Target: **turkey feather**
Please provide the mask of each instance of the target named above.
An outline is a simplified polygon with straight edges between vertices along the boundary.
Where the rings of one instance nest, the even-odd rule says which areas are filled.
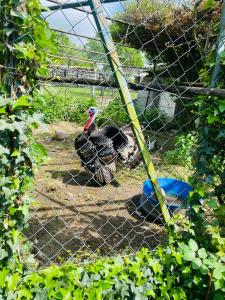
[[[95,180],[101,184],[109,183],[113,180],[117,162],[118,159],[125,165],[130,168],[136,167],[141,161],[141,157],[139,152],[139,148],[136,143],[133,133],[130,127],[128,126],[121,128],[114,126],[108,126],[98,129],[93,122],[96,116],[98,110],[94,107],[90,107],[87,112],[89,116],[84,128],[84,133],[80,134],[75,140],[75,148],[79,157],[80,157],[82,166],[87,170],[92,173]]]

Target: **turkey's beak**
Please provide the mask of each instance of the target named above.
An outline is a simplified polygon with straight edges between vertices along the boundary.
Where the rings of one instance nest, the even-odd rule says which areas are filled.
[[[85,114],[86,113],[88,116],[89,114],[89,110],[86,110]]]

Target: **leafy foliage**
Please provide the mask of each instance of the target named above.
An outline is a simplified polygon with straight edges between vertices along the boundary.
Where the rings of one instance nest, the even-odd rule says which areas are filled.
[[[196,133],[192,132],[190,133],[186,133],[176,137],[175,148],[174,150],[168,151],[165,154],[164,159],[164,163],[173,164],[177,164],[183,166],[187,166],[191,167],[192,165],[193,156],[196,149],[197,144],[197,140]]]
[[[163,129],[166,123],[166,114],[162,111],[158,109],[154,108],[149,108],[151,109],[146,110],[146,112],[142,112],[140,115],[139,119],[141,123],[145,129],[155,130],[157,131]]]
[[[197,99],[196,104],[197,116],[196,125],[198,132],[198,142],[199,146],[197,149],[195,157],[195,164],[197,172],[197,180],[201,177],[201,185],[205,186],[206,195],[211,188],[210,196],[216,196],[218,201],[222,205],[221,210],[224,214],[225,198],[225,147],[224,149],[225,141],[225,131],[224,127],[225,121],[225,99],[217,97],[199,96]],[[212,86],[211,73],[216,64],[218,64],[220,71],[217,77],[216,85],[221,88],[225,89],[224,74],[224,70],[225,56],[223,51],[218,59],[215,58],[215,53],[213,52],[208,55],[204,66],[200,72],[200,75],[206,86]]]
[[[101,114],[97,119],[98,124],[101,125],[107,120],[114,121],[112,122],[123,124],[129,124],[130,122],[129,117],[126,111],[124,106],[118,98],[110,102],[104,109]],[[166,118],[165,114],[161,111],[157,109],[151,108],[153,109],[148,109],[143,115],[143,112],[138,114],[140,123],[145,129],[158,130],[162,129],[166,122]],[[137,112],[140,109],[137,107],[136,108]],[[134,105],[138,106],[137,105],[134,100]]]
[[[128,124],[129,122],[129,117],[123,105],[120,100],[120,99],[117,98],[110,102],[104,109],[101,114],[97,119],[98,124],[101,125],[106,120],[111,120],[116,123]]]
[[[51,123],[66,120],[66,121],[75,122],[82,124],[86,121],[87,116],[84,112],[91,106],[96,106],[96,99],[91,97],[90,90],[83,88],[69,88],[71,89],[50,88],[49,86],[45,86],[45,88],[42,92],[45,98],[45,100],[41,106],[37,106],[36,109],[42,113],[44,121],[47,123]]]
[[[221,204],[225,204],[225,150],[223,145],[225,144],[225,133],[224,129],[225,109],[225,99],[219,99],[216,97],[200,97],[197,104],[199,108],[198,119],[197,121],[199,134],[198,141],[200,145],[196,153],[195,162],[198,172],[198,176],[202,178],[204,185],[212,186]]]
[[[87,54],[80,47],[73,43],[67,35],[63,33],[59,33],[61,34],[57,34],[55,40],[57,51],[56,53],[57,57],[56,63],[60,65],[64,65],[68,67],[70,66],[74,66],[84,68],[93,68],[94,63],[88,60]]]
[[[8,277],[4,278],[6,289],[11,291],[15,299],[35,299],[44,295],[45,299],[140,299],[173,299],[177,300],[186,299],[223,299],[225,290],[224,287],[225,273],[224,258],[221,251],[224,251],[224,239],[219,238],[219,233],[215,242],[215,233],[211,236],[214,240],[213,245],[213,249],[210,249],[211,243],[206,247],[200,242],[195,234],[195,226],[187,222],[183,219],[179,219],[180,225],[180,231],[174,231],[170,236],[170,243],[157,248],[154,253],[149,250],[144,248],[134,256],[130,256],[109,258],[100,258],[95,262],[85,264],[81,266],[77,266],[72,263],[68,263],[60,267],[56,266],[49,267],[37,273],[30,273],[24,278],[22,282],[8,281]],[[183,231],[189,232],[184,238]],[[171,232],[174,225],[170,224]]]
[[[189,5],[177,6],[174,1],[165,1],[141,0],[137,2],[133,1],[128,4],[124,12],[119,13],[117,17],[126,23],[112,23],[111,30],[114,39],[117,43],[123,41],[125,45],[146,51],[150,59],[151,64],[166,63],[167,67],[164,72],[160,71],[162,77],[171,78],[171,75],[184,81],[197,79],[199,70],[201,69],[204,58],[212,49],[215,41],[218,20],[221,7],[221,1],[204,0],[198,1],[190,1]]]
[[[126,66],[139,67],[144,67],[144,60],[140,50],[135,49],[122,46],[118,46],[117,49],[122,65]],[[88,58],[89,58],[97,62],[104,62],[102,63],[108,64],[108,62],[103,45],[98,41],[93,40],[89,40],[87,44],[87,48],[88,50],[96,52],[96,53],[91,52],[87,53]],[[109,66],[105,65],[105,69],[109,69]]]
[[[37,83],[35,80],[36,75],[42,75],[47,73],[47,62],[46,49],[48,48],[54,51],[54,47],[52,43],[54,36],[49,29],[47,24],[41,17],[41,6],[38,0],[24,1],[13,0],[7,1],[1,0],[0,5],[0,60],[1,70],[0,77],[1,81],[0,90],[0,112],[1,116],[0,125],[0,209],[0,265],[1,297],[5,299],[9,297],[5,295],[4,282],[4,278],[8,277],[10,290],[14,288],[21,275],[26,271],[27,267],[35,264],[29,252],[29,244],[24,239],[21,232],[26,225],[28,218],[28,210],[31,199],[24,193],[34,188],[34,174],[35,170],[42,161],[46,155],[45,149],[32,138],[32,129],[36,127],[40,121],[39,115],[35,112],[34,103],[39,103],[43,100],[39,95],[36,88]]]

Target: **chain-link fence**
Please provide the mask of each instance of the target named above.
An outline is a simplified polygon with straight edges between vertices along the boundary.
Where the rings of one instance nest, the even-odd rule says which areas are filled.
[[[143,246],[153,249],[165,238],[161,210],[148,202],[143,194],[143,184],[148,176],[140,155],[140,148],[132,131],[133,125],[127,112],[127,107],[121,100],[121,89],[125,86],[129,87],[129,96],[135,108],[156,173],[158,178],[173,178],[179,181],[167,181],[174,191],[194,173],[191,167],[191,152],[194,148],[196,139],[194,132],[194,101],[197,95],[219,92],[204,87],[202,79],[204,75],[203,62],[211,52],[216,39],[214,28],[219,17],[221,1],[216,1],[212,8],[207,1],[169,1],[139,0],[128,1],[106,0],[101,4],[97,1],[49,1],[41,2],[50,8],[42,14],[55,32],[55,51],[49,51],[49,72],[40,76],[40,89],[47,100],[40,109],[47,124],[33,133],[48,149],[48,159],[36,175],[35,204],[32,209],[29,228],[25,234],[34,244],[35,255],[43,265],[70,259],[82,260],[86,258],[94,259],[97,255],[109,255],[134,253]],[[113,61],[107,45],[114,42],[122,68],[122,74],[118,64],[112,68]],[[172,206],[179,207],[181,199],[175,192],[166,197],[166,201]],[[105,15],[104,27],[100,33],[96,24],[96,18],[100,18],[98,14]],[[117,72],[126,80],[118,82]],[[156,196],[153,191],[151,196],[156,200]],[[102,41],[102,34],[106,39]]]

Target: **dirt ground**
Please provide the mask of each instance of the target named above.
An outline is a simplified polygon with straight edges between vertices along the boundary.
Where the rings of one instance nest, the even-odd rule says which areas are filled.
[[[142,168],[131,172],[123,168],[119,170],[116,178],[117,182],[103,187],[98,186],[92,181],[91,176],[81,167],[79,159],[75,154],[74,145],[75,136],[82,130],[80,126],[67,122],[46,126],[47,132],[42,129],[35,133],[40,141],[45,145],[49,153],[48,159],[36,175],[36,190],[33,196],[35,203],[32,208],[29,228],[24,235],[34,242],[34,253],[42,265],[53,263],[59,263],[67,259],[82,260],[87,257],[93,257],[97,255],[114,255],[126,251],[130,253],[135,252],[143,246],[148,247],[152,249],[165,238],[163,226],[152,222],[146,222],[137,208],[138,202],[142,188],[143,182],[146,176]],[[53,139],[55,130],[60,130],[69,135],[63,140]],[[161,168],[161,175],[171,174],[171,170]],[[154,159],[156,163],[159,159],[155,154]]]

